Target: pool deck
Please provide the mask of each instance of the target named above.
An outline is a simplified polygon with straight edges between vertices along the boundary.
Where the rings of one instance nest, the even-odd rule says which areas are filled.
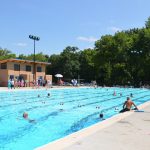
[[[133,112],[135,111],[119,114],[85,129],[82,130],[78,132],[72,134],[64,138],[55,141],[38,148],[35,150],[149,150],[150,148],[150,101],[139,106],[139,110],[144,110],[144,112]]]

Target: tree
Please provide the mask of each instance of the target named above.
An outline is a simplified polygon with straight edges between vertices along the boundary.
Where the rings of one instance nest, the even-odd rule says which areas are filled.
[[[147,21],[145,23],[146,28],[150,28],[150,17],[148,17]]]
[[[14,54],[9,50],[0,48],[0,60],[14,58],[16,58],[16,55]]]
[[[96,80],[96,66],[94,60],[96,55],[96,51],[93,49],[85,49],[85,50],[81,52],[79,60],[80,64],[80,71],[79,73],[81,78],[84,79],[85,82],[91,82],[91,80]]]
[[[78,77],[78,74],[80,69],[79,56],[79,52],[76,51],[79,50],[77,47],[73,47],[67,46],[69,47],[66,47],[60,55],[61,57],[60,56],[61,60],[61,65],[62,63],[61,67],[63,71],[64,72],[62,72],[65,77],[69,79],[76,78]]]

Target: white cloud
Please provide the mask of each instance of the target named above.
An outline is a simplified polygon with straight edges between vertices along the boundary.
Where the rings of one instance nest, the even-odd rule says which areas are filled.
[[[108,27],[108,31],[109,30],[113,32],[117,32],[123,30],[120,28],[116,27],[112,26],[114,27]]]
[[[28,45],[25,43],[20,43],[22,42],[18,43],[13,44],[20,47],[26,47]]]
[[[81,36],[77,37],[77,40],[88,42],[94,42],[98,40],[97,38],[90,36],[92,37],[86,37]]]

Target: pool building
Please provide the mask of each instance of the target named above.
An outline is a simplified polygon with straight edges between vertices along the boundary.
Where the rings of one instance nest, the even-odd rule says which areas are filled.
[[[8,59],[4,60],[0,60],[0,86],[4,86],[3,87],[7,86],[8,82],[9,79],[20,80],[25,80],[27,84],[27,86],[31,86],[32,83],[34,79],[37,80],[39,79],[44,80],[50,80],[52,83],[52,75],[47,75],[46,72],[46,66],[49,65],[50,65],[50,63],[34,61],[25,60],[17,59]],[[34,68],[35,65],[35,70]],[[35,78],[34,76],[35,74]]]

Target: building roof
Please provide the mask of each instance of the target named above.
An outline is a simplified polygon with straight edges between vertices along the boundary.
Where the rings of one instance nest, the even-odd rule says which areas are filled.
[[[19,62],[17,63],[22,63],[35,64],[33,63],[37,64],[46,65],[50,65],[52,64],[47,62],[43,62],[35,61],[36,62],[28,60],[16,59],[6,59],[4,60],[0,60],[0,63],[13,62],[17,62],[15,63]]]

